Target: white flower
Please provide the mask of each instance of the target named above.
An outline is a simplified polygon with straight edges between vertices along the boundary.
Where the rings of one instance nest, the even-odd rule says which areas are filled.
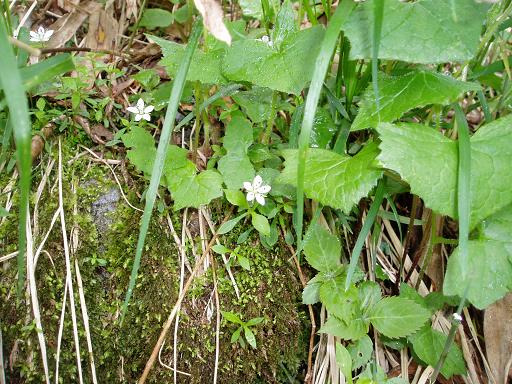
[[[273,43],[270,39],[269,36],[265,35],[263,36],[259,39],[256,40],[261,41],[265,43],[270,47],[273,47]]]
[[[458,313],[453,313],[453,317],[455,321],[456,320],[458,322],[462,322],[463,318],[462,320],[461,314],[460,316]]]
[[[144,102],[140,97],[136,104],[136,106],[131,106],[127,108],[128,111],[134,113],[135,115],[135,121],[139,121],[142,119],[149,121],[151,120],[150,112],[154,111],[154,106],[151,105],[145,106]]]
[[[272,188],[268,185],[262,185],[263,182],[261,176],[257,175],[252,182],[243,182],[243,186],[247,193],[246,199],[250,202],[256,200],[260,205],[265,205],[265,199],[266,195]]]
[[[38,32],[32,31],[30,31],[30,41],[35,42],[47,42],[53,34],[55,32],[52,30],[45,30],[45,28],[41,26],[40,26],[37,31]]]

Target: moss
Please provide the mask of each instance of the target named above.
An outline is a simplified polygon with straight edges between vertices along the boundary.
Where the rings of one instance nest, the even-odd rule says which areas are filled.
[[[79,229],[80,246],[75,254],[83,280],[98,380],[103,383],[134,382],[139,378],[163,325],[177,298],[179,278],[178,252],[164,219],[156,215],[151,222],[135,291],[124,324],[119,324],[120,309],[126,292],[138,235],[140,215],[120,200],[118,207],[110,216],[112,223],[107,231],[98,231],[91,214],[91,203],[114,185],[102,167],[88,168],[86,162],[75,161],[65,169],[65,208],[68,232],[74,226]],[[220,337],[219,382],[224,384],[239,383],[285,383],[285,369],[291,377],[297,377],[307,353],[308,324],[300,302],[300,286],[293,268],[287,261],[289,256],[284,245],[279,243],[271,250],[265,250],[254,236],[238,251],[251,261],[251,271],[246,271],[236,266],[232,267],[241,295],[237,297],[220,258],[216,259],[221,310],[237,313],[246,321],[254,317],[265,317],[264,322],[252,328],[256,336],[257,350],[230,343],[231,334],[237,327],[222,320]],[[178,369],[191,374],[188,378],[180,377],[180,382],[203,383],[213,380],[215,353],[215,311],[212,319],[207,316],[206,306],[214,301],[212,272],[210,268],[195,281],[182,307],[178,337]],[[17,307],[14,298],[16,264],[14,259],[1,265],[0,314],[4,343],[4,352],[7,356],[17,350],[12,369],[7,369],[8,382],[39,382],[43,380],[40,354],[35,329],[27,302]],[[40,256],[37,270],[38,292],[51,368],[55,366],[57,338],[65,281],[65,264],[60,227],[57,223],[45,246],[47,254]],[[59,371],[61,382],[77,382],[77,368],[68,302],[66,312]],[[47,229],[57,207],[56,194],[45,192],[39,206],[40,228]],[[82,367],[86,383],[91,381],[86,342],[75,284],[75,304],[79,321]],[[0,241],[10,250],[16,242],[16,222],[12,220],[0,228]],[[156,362],[149,381],[155,383],[172,382],[173,372],[162,367]],[[172,366],[173,342],[171,333],[167,338],[161,356],[163,361]],[[236,238],[245,229],[241,226],[220,241],[233,249]],[[179,213],[170,212],[176,231],[181,231]],[[72,215],[75,197],[78,208],[78,215]],[[79,186],[74,198],[70,188],[74,184]],[[40,232],[36,244],[42,239]],[[73,157],[70,152],[64,159]]]

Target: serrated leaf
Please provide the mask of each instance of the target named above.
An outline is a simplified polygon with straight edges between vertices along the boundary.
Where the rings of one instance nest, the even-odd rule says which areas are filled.
[[[439,359],[444,348],[447,338],[445,334],[433,329],[429,326],[425,326],[424,328],[415,334],[409,339],[411,342],[415,353],[422,361],[431,366],[435,366]],[[456,344],[452,344],[449,350],[445,361],[440,371],[443,376],[447,379],[454,375],[465,375],[466,373],[465,360],[459,348]]]
[[[463,296],[466,288],[469,284],[469,289],[467,293],[467,298],[476,308],[483,309],[499,299],[512,289],[512,242],[505,242],[489,240],[470,240],[468,244],[468,254],[467,263],[465,269],[467,276],[467,280],[463,280],[462,273],[461,258],[457,247],[449,258],[444,282],[443,291],[445,295],[454,295]]]
[[[373,343],[368,335],[364,335],[358,340],[352,344],[350,344],[347,348],[352,358],[353,366],[353,370],[359,369],[365,365],[369,362],[372,356],[373,350]]]
[[[346,348],[341,343],[336,343],[336,349],[335,356],[336,362],[341,371],[345,377],[351,379],[352,373],[352,359],[350,354]]]
[[[224,178],[224,182],[229,189],[238,189],[242,188],[244,182],[253,180],[255,173],[254,168],[247,154],[247,150],[253,141],[253,131],[251,123],[238,112],[232,118],[226,128],[226,134],[224,137],[224,147],[228,153],[219,160],[218,169]]]
[[[423,125],[413,124],[397,124],[381,123],[377,128],[381,139],[379,160],[384,166],[397,172],[410,184],[412,192],[420,196],[428,207],[439,213],[457,218],[455,201],[456,197],[458,155],[456,142],[445,137],[440,133]],[[512,114],[481,127],[471,138],[471,228],[473,228],[483,219],[503,208],[512,202],[512,173],[509,168],[512,161]]]
[[[320,26],[314,26],[288,35],[283,41],[279,50],[275,47],[271,47],[263,41],[247,39],[234,42],[227,51],[222,67],[224,76],[234,81],[246,81],[261,86],[288,93],[299,94],[311,79],[315,61],[325,30]]]
[[[352,318],[349,322],[345,322],[339,319],[334,316],[329,316],[327,320],[323,325],[319,331],[319,333],[326,333],[347,340],[357,340],[366,335],[369,329],[369,324],[364,322],[361,318],[353,319]]]
[[[446,105],[456,100],[459,95],[468,91],[476,91],[480,89],[479,84],[459,81],[451,77],[428,71],[418,70],[399,76],[390,76],[380,73],[378,78],[379,90],[379,108],[375,101],[375,94],[371,83],[364,93],[359,111],[351,127],[352,131],[371,127],[375,128],[379,122],[391,122],[401,117],[403,113],[413,108],[434,104]]]
[[[307,182],[304,187],[305,195],[325,205],[340,209],[348,214],[352,208],[362,197],[366,196],[377,183],[383,172],[376,164],[375,159],[378,153],[378,149],[376,143],[370,143],[354,157],[338,154],[334,152],[321,149],[309,148],[307,156],[305,174],[304,178]],[[286,150],[282,152],[285,159],[285,168],[277,181],[297,186],[297,170],[298,150]]]
[[[266,236],[270,235],[270,226],[268,220],[265,216],[252,212],[252,224],[255,229],[260,233]]]
[[[308,305],[312,305],[320,301],[319,292],[320,287],[323,281],[321,275],[317,274],[315,277],[308,281],[308,282],[302,293],[302,303]]]
[[[340,276],[340,277],[326,281],[320,286],[319,295],[322,302],[326,307],[329,313],[346,322],[350,322],[354,314],[358,311],[360,306],[358,293],[358,289],[352,284],[348,290],[345,290],[345,276]]]
[[[245,338],[249,344],[250,345],[255,349],[257,348],[255,335],[254,334],[251,329],[245,326],[243,327],[244,331],[244,334]]]
[[[206,52],[196,49],[193,56],[187,76],[187,81],[198,81],[207,84],[223,84],[228,83],[221,73],[222,60],[225,54],[225,48],[210,50]],[[169,75],[173,77],[176,75],[178,69],[185,51],[186,46],[151,35],[147,35],[150,39],[160,46],[164,57],[159,63],[165,67]]]
[[[337,237],[328,232],[326,229],[317,224],[310,228],[306,234],[303,247],[306,259],[311,266],[317,270],[323,272],[327,272],[336,269],[340,264],[340,260],[341,246]]]
[[[420,305],[411,300],[398,297],[389,297],[383,299],[375,305],[369,316],[371,323],[379,332],[388,337],[395,338],[403,337],[413,333],[419,329],[430,317],[430,312]]]
[[[435,0],[422,0],[410,3],[401,2],[397,0],[391,0],[386,2],[384,9],[380,43],[377,56],[382,59],[398,60],[415,63],[427,63],[462,62],[472,58],[478,47],[482,25],[485,19],[488,5],[469,0],[453,0],[442,2]],[[374,23],[374,0],[369,0],[360,4],[342,27],[351,43],[350,59],[372,58],[372,30]]]

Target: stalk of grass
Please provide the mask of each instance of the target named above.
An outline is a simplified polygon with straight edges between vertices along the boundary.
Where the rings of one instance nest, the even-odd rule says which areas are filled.
[[[379,91],[378,84],[378,56],[381,37],[382,25],[383,20],[384,0],[375,0],[373,6],[374,4],[374,21],[372,39],[372,80],[373,88],[375,96],[377,111],[381,110],[380,109]]]
[[[177,111],[185,83],[187,74],[193,54],[198,44],[201,33],[203,28],[202,19],[198,18],[194,23],[190,37],[181,63],[173,85],[164,121],[160,139],[158,146],[149,187],[146,196],[146,202],[141,222],[141,226],[139,234],[134,262],[131,273],[130,280],[125,300],[122,308],[121,317],[121,324],[123,320],[135,285],[137,277],[144,245],[160,181],[162,175],[170,137],[172,133]]]
[[[470,219],[470,211],[471,153],[469,129],[464,113],[459,104],[455,104],[455,120],[457,125],[458,139],[458,171],[457,204],[459,223],[459,240],[458,249],[460,257],[461,276],[461,280],[466,286],[464,293],[456,313],[460,316],[466,299],[469,288],[469,280],[467,274]],[[455,333],[460,323],[454,316],[452,323],[444,348],[436,365],[433,373],[430,379],[430,383],[435,383],[438,375],[447,357],[450,348],[454,341]]]
[[[295,228],[297,235],[297,255],[300,261],[300,255],[302,248],[302,242],[304,199],[304,180],[305,166],[316,109],[323,86],[323,82],[329,66],[331,57],[336,44],[341,27],[355,5],[354,1],[343,0],[333,15],[329,24],[317,58],[315,64],[315,68],[305,105],[304,116],[301,131],[299,137],[299,157],[297,173],[297,213],[296,217]]]
[[[365,221],[356,241],[356,242],[351,254],[349,267],[347,272],[347,276],[345,284],[345,291],[349,288],[355,271],[364,242],[370,231],[374,223],[380,207],[382,203],[384,196],[384,180],[381,179],[378,184],[375,194],[374,200],[370,207]]]
[[[19,183],[20,195],[19,219],[18,228],[19,232],[18,236],[19,252],[17,258],[17,265],[18,277],[17,292],[18,298],[21,298],[24,286],[26,270],[25,264],[26,246],[26,229],[25,225],[27,218],[31,180],[31,126],[28,109],[28,104],[20,74],[18,70],[15,56],[8,41],[7,27],[5,23],[4,19],[0,19],[0,54],[2,65],[0,72],[0,84],[4,91],[5,98],[10,112],[10,121],[17,122],[13,127],[14,138],[16,145],[16,152],[20,179]]]

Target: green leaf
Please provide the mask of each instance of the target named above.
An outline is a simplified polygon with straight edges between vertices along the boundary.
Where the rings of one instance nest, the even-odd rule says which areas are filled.
[[[353,370],[359,369],[365,365],[369,362],[372,356],[373,350],[373,343],[368,335],[364,335],[358,340],[352,344],[351,344],[346,348],[349,352],[352,359],[353,365]]]
[[[247,214],[248,213],[244,213],[234,218],[227,221],[220,226],[217,233],[220,235],[227,233],[233,229],[240,220],[244,218]]]
[[[231,312],[227,311],[221,311],[222,316],[228,321],[234,323],[239,324],[243,324],[243,323],[239,317],[239,316]]]
[[[248,149],[253,141],[253,131],[251,123],[239,112],[232,115],[232,118],[226,128],[226,134],[224,137],[224,144],[227,154],[220,159],[218,163],[218,169],[224,178],[224,182],[229,189],[238,189],[242,188],[244,182],[253,180],[255,173],[254,168],[247,154]]]
[[[381,123],[377,128],[381,139],[379,160],[384,166],[397,172],[410,184],[412,192],[420,196],[428,207],[439,213],[457,218],[455,198],[457,188],[457,166],[458,162],[457,143],[428,127],[416,124],[397,124]],[[483,219],[505,207],[512,202],[512,173],[509,168],[512,161],[512,114],[481,127],[471,138],[471,228],[473,228]]]
[[[459,95],[468,91],[476,91],[481,88],[478,84],[455,80],[454,78],[433,72],[421,70],[416,70],[400,76],[390,76],[380,73],[378,78],[379,90],[379,107],[377,108],[374,91],[370,84],[363,96],[359,112],[351,127],[352,131],[370,127],[375,128],[379,122],[391,122],[401,117],[403,113],[413,108],[434,104],[446,105],[456,100]]]
[[[323,272],[327,272],[336,269],[340,264],[340,260],[341,246],[338,239],[321,226],[317,224],[309,228],[304,240],[304,252],[306,256],[306,259],[311,266],[317,270]]]
[[[42,83],[48,81],[53,80],[60,75],[71,71],[75,68],[71,54],[65,53],[51,57],[32,65],[26,66],[20,69],[20,73],[26,90],[29,90]]]
[[[270,117],[272,109],[272,105],[273,90],[263,87],[254,86],[250,90],[239,92],[232,97],[235,102],[242,107],[243,110],[251,120],[254,123],[259,123],[267,121]],[[276,106],[275,110],[290,110],[290,104],[279,99]]]
[[[484,239],[508,242],[512,241],[510,234],[512,233],[512,204],[511,204],[496,213],[488,218],[487,220],[483,221],[481,225],[479,238],[483,240]]]
[[[199,206],[208,204],[214,199],[222,196],[222,176],[217,171],[211,170],[206,170],[188,179],[183,180],[177,187],[170,188],[174,202],[174,209],[177,210],[187,207],[199,208]]]
[[[231,253],[231,250],[223,245],[221,244],[216,244],[211,247],[211,248],[213,251],[219,254],[224,254]]]
[[[243,327],[244,331],[244,334],[245,338],[249,344],[254,349],[256,349],[257,348],[255,335],[254,334],[250,328],[246,326]]]
[[[227,49],[222,68],[224,75],[232,81],[246,81],[261,86],[288,93],[299,94],[311,79],[315,61],[324,32],[322,26],[317,26],[289,34],[283,41],[279,50],[262,41],[249,39],[236,41]]]
[[[430,317],[430,312],[420,305],[411,300],[398,297],[389,297],[383,299],[375,305],[369,316],[372,324],[379,332],[388,337],[393,338],[403,337],[413,333],[419,329]]]
[[[311,133],[311,140],[310,138],[311,147],[324,149],[328,149],[328,144],[331,142],[332,138],[337,131],[337,129],[329,111],[319,108],[316,112],[313,124],[313,129]]]
[[[469,283],[469,289],[467,293],[467,298],[476,308],[483,309],[504,296],[512,289],[512,242],[505,242],[490,240],[470,240],[468,246],[468,264],[465,266],[467,275],[467,282],[462,277],[462,268],[459,250],[457,247],[449,258],[444,282],[443,291],[444,295],[457,295],[462,298],[466,287]]]
[[[248,271],[252,268],[250,268],[250,263],[249,259],[243,256],[237,255],[237,259],[240,266],[244,269]]]
[[[321,301],[326,307],[329,313],[334,315],[341,320],[348,322],[352,319],[353,315],[359,310],[359,302],[358,289],[352,284],[348,290],[345,290],[345,276],[334,279],[331,279],[323,283],[320,288],[319,293]]]
[[[377,183],[382,174],[382,170],[376,164],[375,159],[378,153],[378,149],[376,143],[369,143],[354,157],[338,154],[328,150],[310,148],[308,152],[304,177],[308,182],[303,186],[306,196],[326,205],[343,210],[345,213],[349,213],[354,205],[358,203],[361,198],[368,195],[370,191]],[[297,182],[297,172],[298,150],[284,150],[283,155],[285,159],[285,167],[278,181],[296,186]]]
[[[164,28],[169,26],[174,22],[174,17],[172,13],[166,10],[157,8],[153,8],[149,9],[145,9],[139,24],[140,27],[145,27],[151,29],[160,27]]]
[[[352,374],[352,359],[350,354],[346,348],[342,344],[337,342],[336,345],[336,350],[335,354],[336,362],[344,376],[349,379],[349,382],[351,382]]]
[[[302,303],[307,305],[311,305],[315,304],[320,301],[319,290],[323,282],[322,275],[318,274],[310,280],[308,282],[302,293]]]
[[[127,150],[127,157],[132,164],[147,177],[150,178],[156,153],[155,142],[152,136],[145,129],[138,126],[133,126],[129,132],[122,135],[121,138],[125,146],[133,149]],[[164,183],[162,179],[160,183]]]
[[[187,81],[198,81],[207,84],[225,84],[226,80],[221,73],[222,61],[225,54],[225,48],[213,50],[206,52],[197,49],[194,53],[187,76]],[[183,45],[170,41],[151,35],[146,36],[160,46],[164,57],[159,63],[165,67],[169,75],[174,77],[178,69],[185,51],[185,45]]]
[[[429,326],[425,326],[418,332],[409,338],[412,344],[415,354],[425,363],[434,367],[438,361],[444,348],[447,338],[445,334],[433,329]],[[448,352],[448,354],[444,363],[440,370],[441,374],[447,379],[454,375],[465,375],[466,373],[465,360],[460,350],[456,344],[452,344]]]
[[[245,194],[241,191],[239,189],[235,190],[229,190],[225,189],[224,192],[226,198],[230,204],[238,206],[241,208],[247,208],[249,207]]]
[[[235,343],[240,338],[241,330],[242,332],[242,327],[240,327],[232,334],[230,342],[233,343]]]
[[[265,318],[263,317],[256,317],[258,318],[253,318],[248,321],[247,320],[246,326],[248,326],[248,327],[257,325],[263,322]]]
[[[283,41],[291,34],[297,31],[297,26],[293,9],[289,0],[285,0],[282,5],[277,15],[276,21],[271,35],[271,39],[275,47],[280,48]]]
[[[252,212],[252,224],[255,229],[262,234],[266,236],[270,235],[270,226],[268,220],[265,216],[257,214],[256,212]]]
[[[334,316],[329,316],[327,320],[323,325],[319,331],[319,333],[326,333],[347,340],[357,340],[366,335],[369,329],[369,324],[364,322],[361,318],[352,319],[347,322],[342,321]]]
[[[441,63],[454,61],[459,62],[467,61],[473,57],[478,47],[483,22],[484,22],[488,5],[469,0],[453,0],[442,2],[435,0],[422,0],[410,3],[401,2],[397,0],[389,0],[385,4],[378,56],[382,59],[398,60],[415,63]],[[350,58],[355,59],[372,58],[372,30],[374,23],[374,0],[369,0],[360,4],[342,27],[351,43]]]

